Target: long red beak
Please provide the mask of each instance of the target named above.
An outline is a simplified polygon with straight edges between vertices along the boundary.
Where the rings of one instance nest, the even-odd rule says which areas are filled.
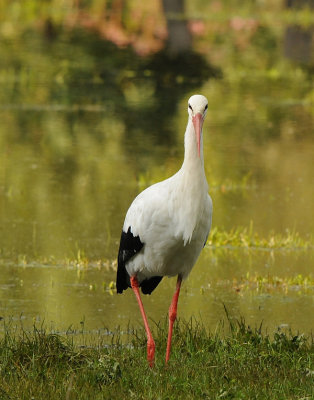
[[[192,117],[192,120],[194,128],[197,141],[198,151],[198,155],[200,158],[200,148],[201,134],[203,123],[203,117],[201,113],[197,113],[196,115]]]

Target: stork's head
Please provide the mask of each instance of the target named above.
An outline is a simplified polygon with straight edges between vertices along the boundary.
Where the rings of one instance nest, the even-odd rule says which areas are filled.
[[[208,103],[207,98],[201,95],[194,95],[192,96],[191,96],[188,102],[188,110],[189,116],[192,120],[195,132],[197,142],[198,150],[198,154],[200,157],[200,149],[201,135],[203,123],[207,112],[208,107]]]

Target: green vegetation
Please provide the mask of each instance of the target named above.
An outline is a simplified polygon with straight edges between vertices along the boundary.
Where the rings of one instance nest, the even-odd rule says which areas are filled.
[[[314,278],[311,276],[303,276],[301,273],[295,276],[280,278],[282,277],[267,275],[269,276],[253,275],[247,272],[246,277],[242,277],[241,279],[233,279],[233,287],[239,292],[243,290],[254,290],[260,292],[269,292],[275,290],[282,290],[286,292],[290,289],[291,290],[296,290],[304,292],[314,289]]]
[[[146,360],[146,339],[143,331],[131,332],[127,346],[121,344],[121,332],[113,335],[110,347],[100,343],[80,347],[75,345],[70,339],[35,328],[31,333],[24,331],[18,336],[7,330],[0,342],[0,396],[2,400],[17,399],[76,400],[133,398],[138,399],[184,399],[188,398],[233,399],[309,399],[313,397],[314,351],[313,339],[278,331],[272,337],[262,334],[260,329],[252,329],[246,326],[244,321],[229,321],[229,329],[225,337],[217,333],[209,334],[204,327],[191,321],[187,323],[180,321],[176,324],[172,356],[168,366],[164,367],[164,355],[167,328],[165,324],[156,326],[157,361],[154,369],[149,369]]]
[[[286,295],[290,291],[300,294],[312,294],[314,287],[314,278],[311,276],[304,276],[301,274],[289,277],[281,277],[270,275],[264,276],[256,274],[253,275],[248,272],[245,277],[236,278],[236,276],[230,280],[220,281],[211,284],[206,287],[202,286],[200,289],[201,294],[205,294],[210,289],[214,286],[218,287],[222,285],[225,289],[229,288],[242,295],[246,292],[251,291],[256,294],[265,293],[284,292]]]
[[[234,247],[236,248],[241,247],[253,249],[278,249],[291,250],[291,251],[299,249],[313,249],[314,245],[312,237],[303,240],[297,232],[291,232],[290,230],[286,230],[285,234],[277,234],[271,231],[266,238],[260,237],[258,233],[253,231],[253,223],[251,223],[249,228],[245,227],[237,227],[227,231],[221,230],[215,226],[212,230],[206,247],[213,248],[226,247],[230,248]]]

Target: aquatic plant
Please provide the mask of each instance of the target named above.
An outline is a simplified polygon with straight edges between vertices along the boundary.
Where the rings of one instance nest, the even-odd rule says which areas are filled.
[[[232,286],[237,292],[241,292],[244,290],[253,290],[259,292],[268,292],[272,291],[279,290],[286,292],[286,293],[290,290],[306,292],[314,289],[314,278],[310,275],[305,276],[301,274],[299,274],[292,276],[278,277],[278,276],[269,274],[265,276],[257,274],[253,274],[253,275],[248,272],[245,277],[242,277],[239,279],[234,278],[232,281]]]
[[[209,248],[216,248],[220,247],[235,248],[266,249],[283,249],[287,250],[306,249],[313,249],[314,245],[312,235],[307,240],[301,237],[298,232],[287,230],[283,233],[270,232],[267,237],[261,237],[258,233],[253,231],[253,223],[252,221],[248,229],[247,227],[237,227],[233,228],[229,231],[221,230],[217,227],[212,228],[206,247]]]

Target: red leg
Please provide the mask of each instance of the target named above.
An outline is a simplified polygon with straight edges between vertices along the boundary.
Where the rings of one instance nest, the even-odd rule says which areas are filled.
[[[153,367],[154,363],[155,345],[155,343],[150,330],[145,312],[142,301],[140,295],[139,289],[139,285],[136,277],[131,277],[130,279],[131,285],[137,300],[141,313],[143,319],[146,332],[147,336],[147,357],[150,367]]]
[[[169,310],[169,323],[168,338],[167,342],[166,359],[166,365],[168,361],[170,356],[171,346],[172,334],[174,321],[176,320],[177,312],[177,305],[181,286],[182,280],[182,279],[179,275],[178,277],[176,286],[176,290],[173,297]]]

